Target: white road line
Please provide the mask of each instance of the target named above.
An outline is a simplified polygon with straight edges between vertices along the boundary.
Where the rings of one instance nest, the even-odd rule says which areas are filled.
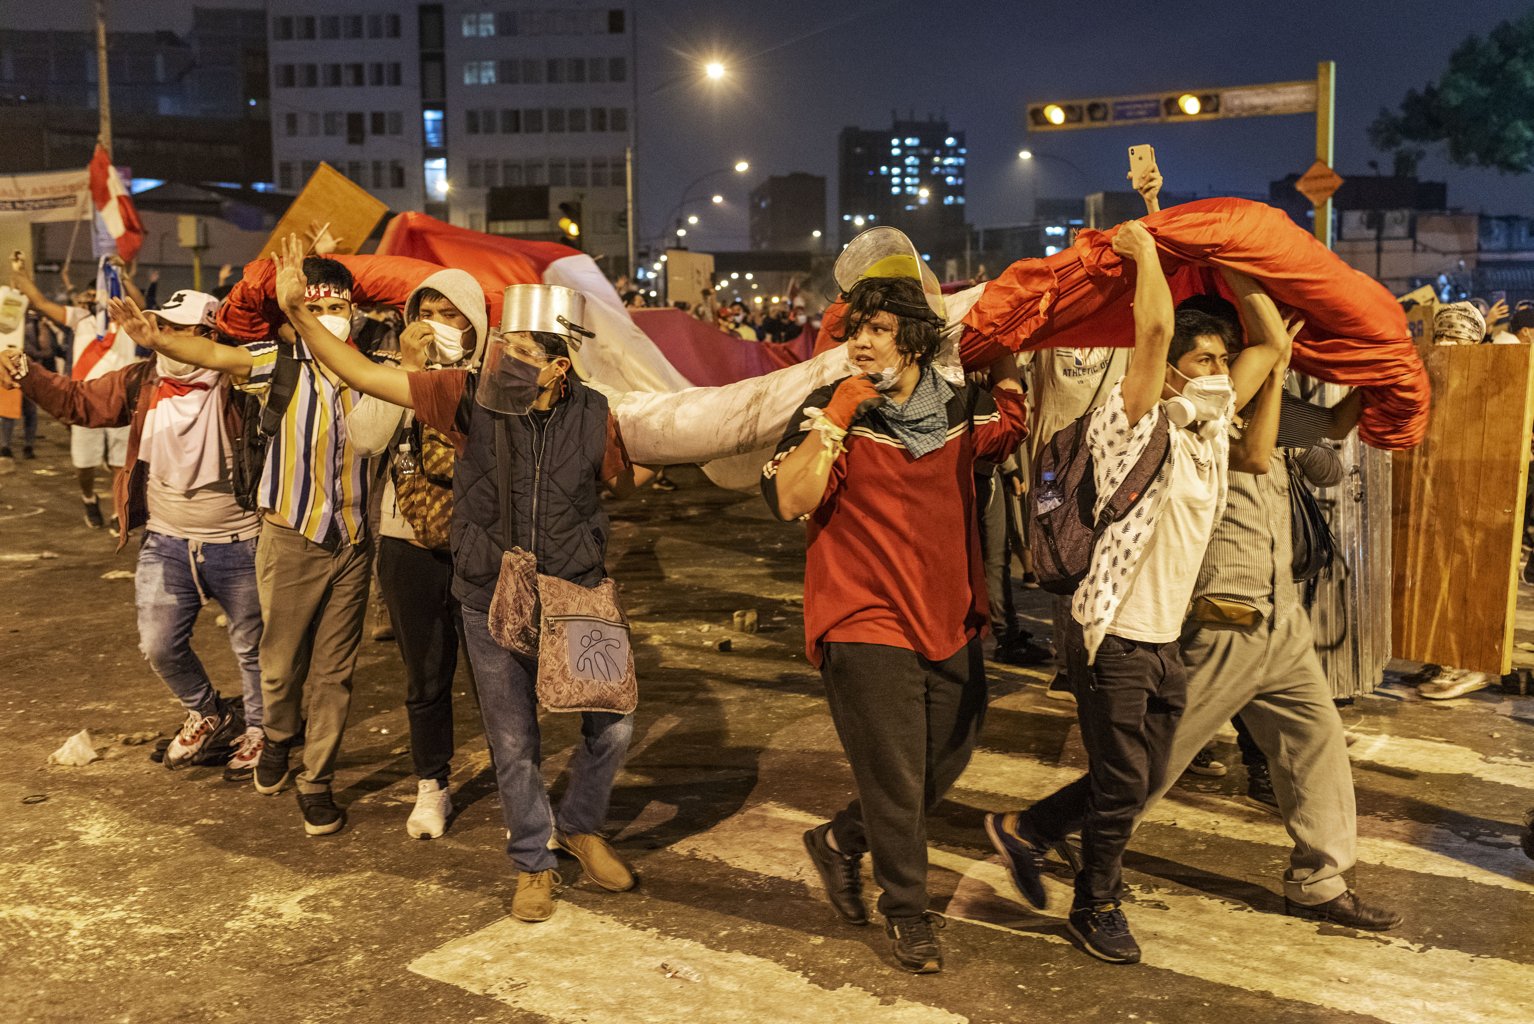
[[[1390,735],[1361,733],[1359,739],[1349,753],[1352,761],[1424,773],[1474,777],[1486,781],[1534,791],[1534,763],[1509,756],[1486,756],[1465,747],[1450,743]]]
[[[1370,1015],[1393,1024],[1418,1024],[1427,1019],[1448,1019],[1467,1024],[1524,1024],[1534,1017],[1534,994],[1528,987],[1529,965],[1408,942],[1404,939],[1318,927],[1315,923],[1254,911],[1242,904],[1145,885],[1131,885],[1140,901],[1126,907],[1148,964],[1205,981],[1339,1011]],[[672,849],[763,875],[818,884],[798,843],[800,830],[817,819],[800,811],[761,803]],[[1015,931],[1018,926],[1036,927],[1039,919],[1014,900],[1003,868],[993,860],[977,861],[956,852],[932,848],[932,892],[937,903],[951,893],[945,913],[949,918],[1058,944],[1069,941],[1062,932]],[[1054,878],[1046,878],[1052,910],[1046,917],[1062,917],[1070,901],[1069,888]],[[1027,952],[1019,950],[1018,964],[1027,963]]]
[[[877,1020],[884,1024],[964,1024],[966,1019],[936,1008],[898,998],[892,1001],[848,984],[831,991],[768,959],[739,952],[716,950],[697,942],[623,924],[608,916],[563,902],[551,920],[533,926],[507,918],[419,957],[408,966],[411,971],[555,1021],[696,1022],[711,1024],[758,1024],[764,1020],[789,1024],[818,1024],[854,1020]],[[665,976],[660,965],[681,962],[702,976],[700,982]]]
[[[1534,893],[1534,872],[1515,844],[1502,847],[1471,842],[1447,829],[1418,822],[1363,815],[1358,816],[1357,862],[1469,881],[1525,893]],[[1293,844],[1277,817],[1233,800],[1175,788],[1142,819],[1187,831],[1290,850]],[[1000,796],[1013,805],[1026,806],[1079,776],[1078,769],[1051,767],[1026,757],[978,749],[956,788]]]

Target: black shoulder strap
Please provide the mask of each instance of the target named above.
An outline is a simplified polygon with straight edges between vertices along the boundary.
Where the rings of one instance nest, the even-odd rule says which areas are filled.
[[[295,392],[301,366],[293,353],[292,345],[278,342],[276,361],[267,396],[262,409],[259,424],[261,432],[269,436],[275,435],[280,428],[282,420]]]

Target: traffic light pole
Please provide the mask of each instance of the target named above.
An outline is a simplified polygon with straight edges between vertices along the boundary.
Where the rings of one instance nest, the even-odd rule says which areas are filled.
[[[1334,167],[1335,121],[1335,84],[1336,66],[1334,61],[1321,61],[1318,65],[1316,84],[1316,158],[1330,168]],[[1316,238],[1329,249],[1332,244],[1332,222],[1333,206],[1332,199],[1329,194],[1321,203],[1315,204],[1313,230]]]

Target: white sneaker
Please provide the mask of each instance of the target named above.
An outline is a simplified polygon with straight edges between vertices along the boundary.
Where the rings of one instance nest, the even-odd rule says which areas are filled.
[[[261,726],[252,726],[247,728],[235,747],[234,752],[226,766],[223,776],[226,781],[246,781],[251,777],[265,744],[264,732]]]
[[[1462,670],[1454,670],[1446,675],[1422,684],[1418,688],[1419,695],[1425,698],[1442,700],[1454,698],[1491,686],[1491,678],[1485,673]]]
[[[201,716],[195,711],[190,711],[178,732],[172,739],[165,753],[163,763],[166,768],[173,770],[188,765],[203,748],[211,735],[223,722],[218,714]]]
[[[415,807],[406,822],[407,833],[414,839],[437,838],[444,833],[452,808],[449,791],[444,783],[434,780],[419,780]]]

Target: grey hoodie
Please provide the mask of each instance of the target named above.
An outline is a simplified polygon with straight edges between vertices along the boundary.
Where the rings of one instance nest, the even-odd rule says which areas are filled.
[[[415,320],[419,310],[421,290],[430,288],[437,291],[454,304],[469,320],[474,333],[474,348],[467,361],[459,365],[471,368],[479,367],[483,357],[488,331],[488,318],[483,290],[477,280],[463,269],[447,268],[430,275],[407,298],[404,315],[407,324]],[[360,454],[367,455],[388,454],[391,461],[406,409],[370,396],[363,396],[346,419],[347,429]],[[382,497],[380,532],[382,536],[414,541],[413,530],[398,512],[391,476],[386,476]]]

